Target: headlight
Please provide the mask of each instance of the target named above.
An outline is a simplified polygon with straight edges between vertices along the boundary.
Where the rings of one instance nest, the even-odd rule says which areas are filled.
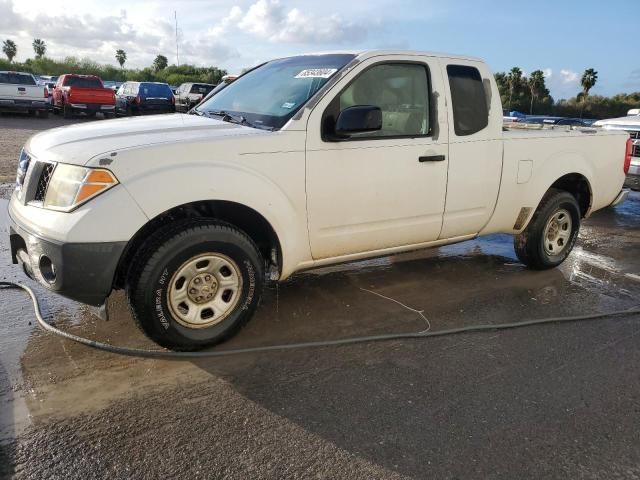
[[[68,211],[73,209],[112,187],[118,184],[118,181],[110,171],[103,169],[95,169],[65,164],[57,164],[47,189],[43,207],[55,210]]]

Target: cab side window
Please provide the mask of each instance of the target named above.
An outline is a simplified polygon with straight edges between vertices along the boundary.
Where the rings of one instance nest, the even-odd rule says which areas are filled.
[[[456,136],[466,136],[471,135],[480,131],[487,127],[489,122],[489,113],[485,91],[481,75],[477,68],[469,66],[457,65],[447,65],[447,71],[451,94],[453,116],[454,120],[454,128]]]
[[[355,79],[339,96],[337,100],[338,104],[336,109],[338,113],[348,107],[359,105],[370,105],[379,107],[382,112],[382,130],[352,136],[355,139],[389,137],[414,137],[428,135],[430,130],[429,106],[430,94],[428,68],[423,64],[401,63],[376,65],[366,70]]]

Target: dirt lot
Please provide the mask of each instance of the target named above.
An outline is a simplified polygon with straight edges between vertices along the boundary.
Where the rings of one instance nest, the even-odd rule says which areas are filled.
[[[24,115],[12,114],[1,114],[0,119],[0,183],[14,182],[15,178],[17,166],[17,162],[20,150],[30,136],[42,130],[88,121],[102,121],[99,114],[98,119],[91,119],[80,117],[72,119],[65,119],[60,116],[51,115],[46,119],[35,118]]]
[[[145,360],[97,352],[44,333],[32,324],[31,307],[19,291],[0,291],[0,476],[22,479],[293,478],[361,479],[449,478],[516,479],[621,479],[640,478],[640,341],[640,317],[546,326],[498,332],[190,361]],[[640,194],[635,194],[625,204],[599,212],[584,224],[576,250],[560,268],[542,272],[529,271],[516,261],[509,236],[499,235],[442,248],[308,272],[267,290],[259,315],[238,336],[221,348],[228,348],[424,329],[424,321],[414,312],[371,291],[423,311],[435,330],[457,326],[625,309],[640,302]],[[57,326],[81,335],[120,345],[153,347],[134,327],[120,292],[110,298],[112,317],[107,323],[96,319],[81,305],[55,297],[37,286],[49,317]],[[24,279],[9,262],[5,218],[6,203],[0,200],[0,279]],[[4,148],[2,154],[14,159],[21,143],[16,139],[13,153]],[[41,119],[27,119],[34,125],[45,125]]]

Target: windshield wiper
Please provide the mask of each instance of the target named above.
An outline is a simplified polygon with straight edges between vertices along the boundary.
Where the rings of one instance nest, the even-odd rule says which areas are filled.
[[[223,110],[218,111],[212,111],[206,112],[207,116],[217,116],[221,117],[221,120],[226,122],[238,124],[258,129],[267,129],[271,130],[271,128],[254,124],[250,122],[242,115],[232,114]]]

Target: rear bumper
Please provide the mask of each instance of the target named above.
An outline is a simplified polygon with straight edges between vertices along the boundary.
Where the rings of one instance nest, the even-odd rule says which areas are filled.
[[[630,166],[628,174],[625,180],[625,187],[630,188],[634,190],[640,191],[640,162],[635,162],[635,156],[633,161],[632,159],[632,165]]]
[[[137,107],[140,112],[145,113],[174,113],[176,110],[175,105],[147,105],[143,104]]]
[[[115,105],[96,104],[88,103],[69,103],[70,107],[75,111],[94,112],[104,112],[109,113],[115,111]]]
[[[40,111],[50,110],[50,105],[47,100],[43,99],[39,100],[27,101],[21,100],[17,101],[4,99],[0,99],[0,111],[13,111],[17,112]]]
[[[613,207],[620,204],[625,201],[630,191],[627,189],[623,189],[611,204],[612,208]]]
[[[24,226],[20,225],[9,215],[9,231],[12,260],[14,264],[21,264],[27,275],[52,291],[77,301],[95,306],[103,305],[112,289],[112,283],[120,257],[127,242],[78,243],[61,243],[32,234]]]

